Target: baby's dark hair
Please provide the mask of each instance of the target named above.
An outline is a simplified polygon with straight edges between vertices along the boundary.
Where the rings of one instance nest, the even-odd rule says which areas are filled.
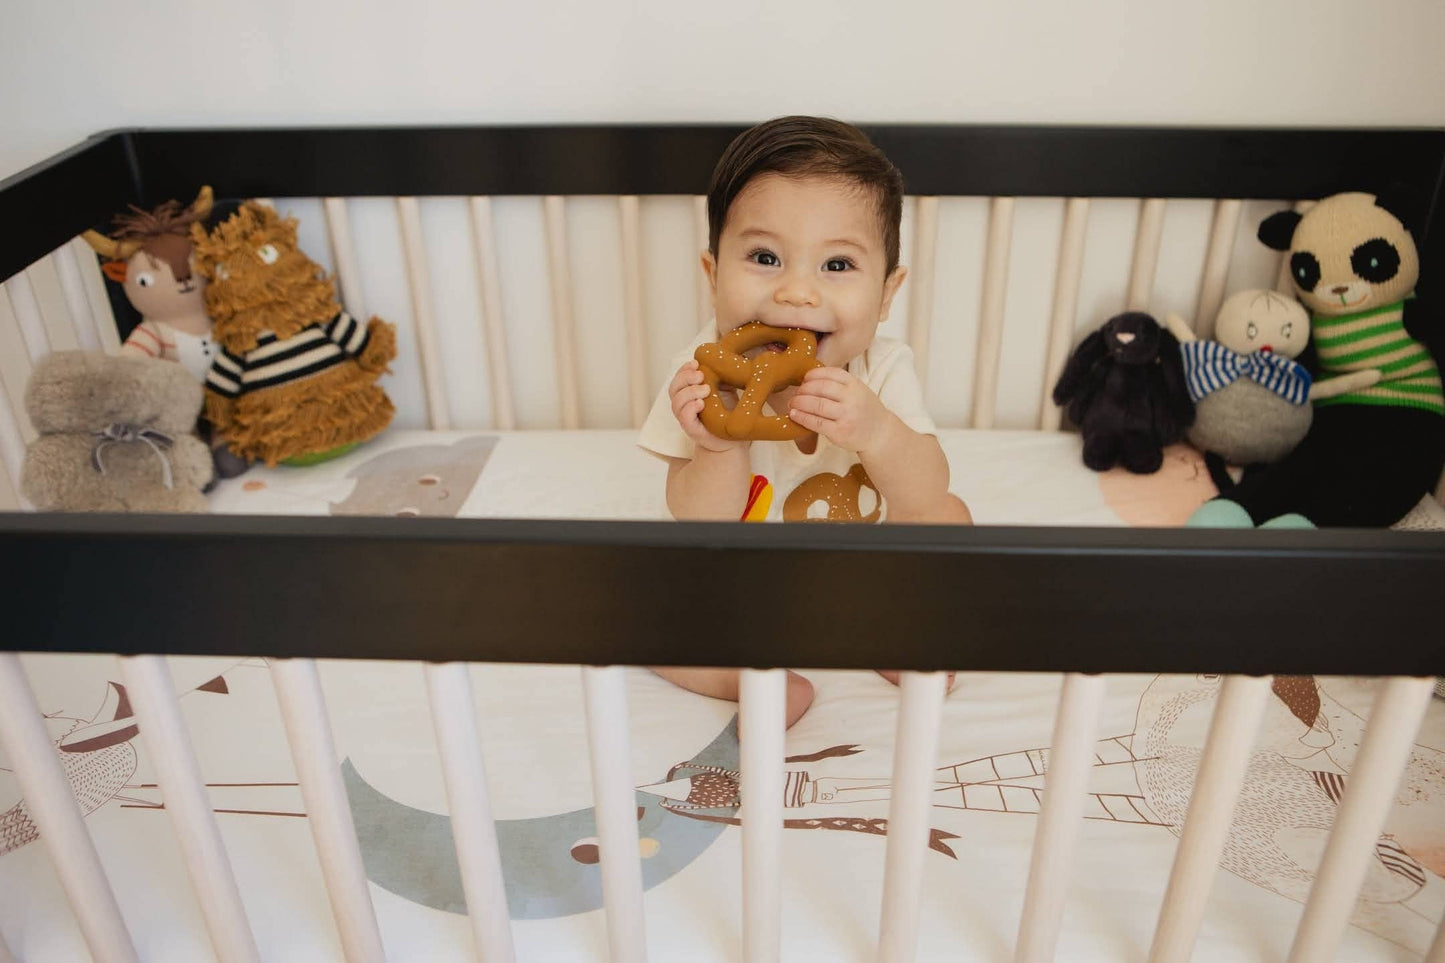
[[[723,225],[732,203],[753,178],[771,173],[797,177],[830,176],[846,178],[874,195],[889,275],[897,267],[899,259],[903,182],[901,172],[858,128],[838,120],[808,116],[788,116],[766,121],[743,132],[730,143],[715,167],[708,193],[709,249],[716,258]]]

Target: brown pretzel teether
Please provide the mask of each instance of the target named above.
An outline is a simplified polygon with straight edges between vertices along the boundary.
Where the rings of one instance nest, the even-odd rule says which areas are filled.
[[[787,497],[784,504],[784,521],[789,522],[852,522],[875,523],[881,516],[881,498],[863,466],[859,463],[852,466],[844,477],[830,472],[819,473],[804,480]],[[875,509],[865,516],[862,512],[860,502],[861,490],[866,487],[874,493]],[[827,515],[822,517],[809,516],[808,509],[815,503],[827,504]]]
[[[811,433],[785,416],[761,414],[762,405],[770,394],[784,387],[800,384],[808,370],[821,365],[816,356],[816,339],[813,332],[803,329],[774,327],[753,320],[729,331],[716,342],[699,346],[694,354],[709,390],[700,419],[708,431],[721,438],[739,440],[795,440]],[[735,407],[730,411],[723,405],[719,392],[720,382],[742,389]],[[768,350],[750,360],[742,356],[743,352],[775,342],[786,344],[782,352]]]

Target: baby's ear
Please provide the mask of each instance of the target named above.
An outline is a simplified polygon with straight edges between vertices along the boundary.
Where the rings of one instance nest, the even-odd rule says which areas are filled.
[[[700,257],[700,263],[708,282],[711,293],[715,301],[716,293],[716,279],[717,263],[714,254],[709,250],[704,250]]]
[[[893,300],[908,274],[908,268],[898,264],[885,280],[879,318],[880,323],[887,320],[891,306]]]

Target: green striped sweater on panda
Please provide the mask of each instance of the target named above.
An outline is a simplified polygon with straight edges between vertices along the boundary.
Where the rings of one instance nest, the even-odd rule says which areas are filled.
[[[1407,335],[1403,322],[1403,300],[1389,305],[1344,315],[1312,315],[1313,336],[1321,368],[1319,381],[1351,372],[1373,368],[1381,371],[1381,381],[1371,387],[1315,402],[1316,406],[1355,404],[1417,408],[1445,415],[1445,398],[1439,369],[1425,345]]]

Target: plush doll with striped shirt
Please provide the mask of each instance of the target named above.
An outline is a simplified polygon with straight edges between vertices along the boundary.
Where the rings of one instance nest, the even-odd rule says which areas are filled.
[[[1300,444],[1282,461],[1246,478],[1224,498],[1208,502],[1189,520],[1192,525],[1226,527],[1259,524],[1274,526],[1386,527],[1400,520],[1437,486],[1445,460],[1445,394],[1442,390],[1440,359],[1445,349],[1445,322],[1414,294],[1420,275],[1419,255],[1400,202],[1364,193],[1343,193],[1324,198],[1306,212],[1282,211],[1263,221],[1258,236],[1268,247],[1287,252],[1289,271],[1297,297],[1309,314],[1317,380],[1358,377],[1375,370],[1380,376],[1344,392],[1314,400],[1313,422]]]
[[[1274,463],[1288,455],[1306,435],[1313,421],[1313,402],[1372,386],[1380,380],[1380,371],[1372,368],[1318,381],[1297,360],[1309,342],[1310,317],[1300,302],[1272,290],[1241,290],[1225,299],[1216,315],[1212,340],[1198,338],[1178,314],[1166,314],[1166,326],[1180,343],[1185,379],[1197,415],[1186,437],[1203,454],[1211,476],[1222,494],[1236,486],[1225,465],[1251,467]]]
[[[208,233],[198,225],[192,227],[199,271],[208,280],[205,299],[221,349],[207,374],[205,414],[237,455],[268,463],[308,464],[341,454],[385,429],[394,415],[393,403],[376,383],[396,354],[395,328],[377,317],[364,324],[345,312],[336,299],[334,282],[297,245],[297,222],[264,205],[249,202]]]

